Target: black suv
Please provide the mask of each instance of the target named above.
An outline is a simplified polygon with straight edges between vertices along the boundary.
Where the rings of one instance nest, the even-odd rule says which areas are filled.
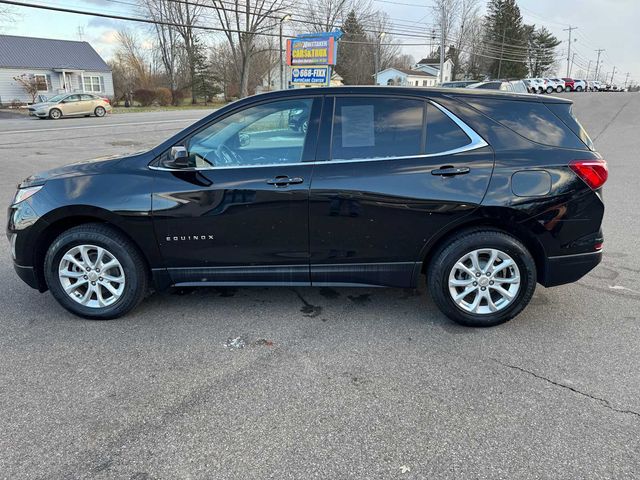
[[[511,319],[527,305],[538,282],[547,287],[576,281],[600,263],[603,238],[600,228],[604,210],[601,191],[608,169],[571,111],[570,100],[476,90],[422,89],[392,87],[344,87],[283,91],[254,96],[228,105],[147,152],[122,158],[79,163],[31,176],[20,185],[9,211],[8,233],[17,273],[27,284],[42,291],[49,289],[64,308],[87,319],[117,318],[134,308],[151,288],[223,285],[416,287],[422,273],[438,307],[451,319],[469,326],[491,326]],[[290,120],[306,112],[307,129],[291,129]]]

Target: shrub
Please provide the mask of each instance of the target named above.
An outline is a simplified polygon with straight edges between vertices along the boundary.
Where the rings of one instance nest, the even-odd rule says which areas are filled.
[[[160,106],[167,106],[171,105],[173,96],[171,92],[168,88],[160,87],[155,90],[155,97],[158,102]]]
[[[138,102],[142,106],[146,107],[152,105],[152,104],[156,98],[156,91],[148,89],[141,88],[134,91],[133,96],[134,100]]]

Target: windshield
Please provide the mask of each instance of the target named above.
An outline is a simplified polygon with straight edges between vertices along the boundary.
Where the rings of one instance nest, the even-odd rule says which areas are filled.
[[[46,100],[47,102],[56,103],[60,101],[66,97],[68,95],[66,94],[60,94],[55,96],[54,96]]]

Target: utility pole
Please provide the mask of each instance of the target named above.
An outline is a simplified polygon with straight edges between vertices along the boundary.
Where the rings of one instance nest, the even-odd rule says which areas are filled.
[[[286,14],[280,19],[279,26],[279,58],[280,76],[280,88],[281,90],[285,88],[285,70],[283,60],[283,23],[291,18],[291,14]]]
[[[585,77],[586,80],[590,79],[589,78],[590,66],[592,62],[593,61],[589,60],[588,65],[587,71]]]
[[[630,74],[630,72],[627,72],[625,77],[624,88],[626,89],[628,81]]]
[[[575,51],[572,55],[571,64],[571,69],[570,67],[568,76],[570,77],[571,73],[572,73],[572,69],[574,64],[576,54]]]
[[[377,76],[379,72],[380,68],[380,58],[381,42],[382,38],[386,35],[386,32],[379,32],[376,36],[376,42],[374,56],[374,69],[375,83],[378,84],[378,80]]]
[[[499,65],[497,78],[500,79],[501,77],[501,68],[503,56],[505,40],[506,30],[506,22],[503,29],[502,43],[501,46],[501,51],[499,61]]]
[[[595,80],[598,80],[598,74],[600,66],[600,57],[601,53],[605,51],[604,49],[603,49],[594,50],[597,52],[597,58],[595,72],[595,76],[594,74]]]
[[[610,84],[613,84],[613,81],[616,69],[616,65],[615,67],[614,65],[611,77],[611,81]]]
[[[440,73],[439,77],[440,85],[442,85],[444,77],[444,67],[445,45],[444,47],[445,39],[445,30],[446,20],[445,15],[446,15],[444,3],[441,10],[441,27],[440,50]]]
[[[568,28],[562,30],[564,31],[568,31],[569,33],[568,43],[567,62],[567,77],[569,77],[570,73],[571,48],[571,36],[572,30],[574,30],[578,28],[579,27],[573,27],[569,26]]]

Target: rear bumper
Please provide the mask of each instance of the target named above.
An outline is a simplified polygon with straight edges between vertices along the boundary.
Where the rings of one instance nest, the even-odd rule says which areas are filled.
[[[599,264],[602,259],[602,250],[598,251],[580,254],[552,257],[547,258],[544,275],[540,282],[543,286],[548,287],[556,286],[574,282],[580,279]]]

